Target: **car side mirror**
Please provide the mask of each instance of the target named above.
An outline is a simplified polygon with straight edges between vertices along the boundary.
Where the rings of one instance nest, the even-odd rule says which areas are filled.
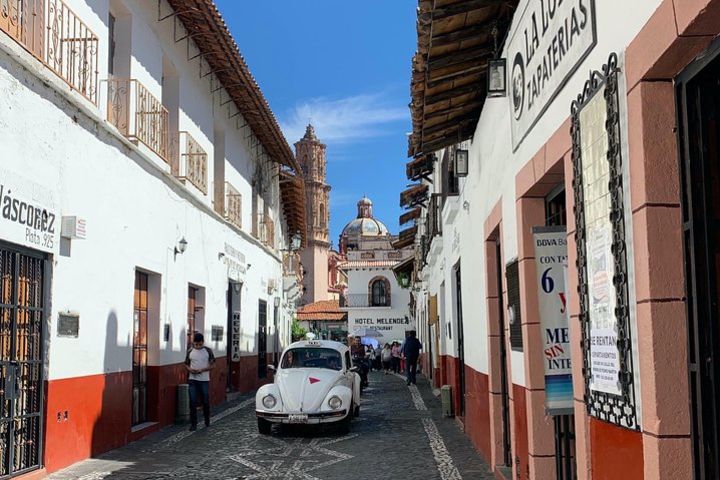
[[[268,365],[267,367],[267,371],[272,373],[276,373],[277,369],[274,365]]]
[[[360,372],[360,368],[358,366],[354,366],[349,369],[350,373],[351,372],[357,373]]]

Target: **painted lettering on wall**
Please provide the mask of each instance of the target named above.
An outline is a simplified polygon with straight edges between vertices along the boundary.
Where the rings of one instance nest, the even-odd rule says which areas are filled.
[[[47,189],[31,181],[9,172],[0,169],[0,231],[3,239],[22,245],[41,250],[53,252],[57,247],[59,232],[59,222],[52,193]]]

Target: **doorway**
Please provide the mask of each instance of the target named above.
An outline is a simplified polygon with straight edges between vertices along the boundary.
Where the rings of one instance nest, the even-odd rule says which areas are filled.
[[[458,415],[463,418],[465,414],[465,396],[466,390],[465,367],[464,342],[464,332],[462,302],[461,277],[461,270],[459,262],[455,270],[455,288],[456,312],[457,324],[456,328],[457,334],[458,358],[459,364],[459,402]]]
[[[226,388],[227,392],[236,391],[239,387],[239,380],[233,369],[233,364],[237,365],[240,361],[241,310],[241,303],[242,283],[230,281],[228,285],[227,296],[227,330],[226,353],[227,383]]]
[[[695,478],[701,479],[720,478],[719,434],[720,430],[720,384],[717,379],[720,355],[720,334],[718,326],[720,319],[719,291],[720,281],[720,48],[717,43],[712,52],[688,68],[677,80],[677,95],[680,126],[680,151],[683,226],[688,329],[689,380],[692,412],[692,429]]]
[[[41,463],[43,444],[43,374],[44,352],[43,343],[45,310],[44,305],[44,256],[32,252],[16,250],[0,243],[0,387],[0,477],[14,476],[39,468]]]
[[[132,426],[138,425],[147,421],[147,335],[148,313],[148,287],[149,277],[146,273],[135,271],[133,330],[133,352],[132,375],[133,380],[132,399]]]
[[[499,324],[499,336],[501,395],[501,411],[503,444],[503,466],[512,467],[511,439],[510,420],[510,402],[507,361],[507,347],[506,343],[504,305],[503,295],[502,248],[499,239],[496,243],[496,263],[498,300],[499,310],[498,314]]]
[[[267,302],[263,300],[259,300],[258,345],[258,378],[263,379],[267,377]]]

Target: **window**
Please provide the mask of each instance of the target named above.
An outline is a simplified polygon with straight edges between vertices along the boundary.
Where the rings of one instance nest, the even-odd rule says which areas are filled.
[[[559,184],[545,197],[546,222],[546,226],[564,226],[567,224],[566,217],[566,197],[564,184]]]
[[[517,351],[523,351],[523,345],[522,324],[520,298],[519,267],[518,261],[516,260],[506,266],[507,289],[508,307],[508,318],[510,334],[510,342],[512,350]]]
[[[380,277],[372,280],[370,284],[370,306],[390,306],[390,286],[387,279]]]
[[[283,357],[281,365],[281,369],[302,368],[321,368],[334,370],[338,371],[342,370],[342,358],[339,352],[333,349],[325,348],[295,348],[287,351]]]
[[[115,23],[116,21],[115,16],[110,13],[108,19],[108,34],[109,38],[108,59],[108,72],[111,77],[114,73],[114,65],[116,44],[115,43]]]
[[[319,225],[321,228],[325,228],[326,224],[325,217],[326,216],[325,211],[325,205],[322,203],[320,203],[319,208]]]

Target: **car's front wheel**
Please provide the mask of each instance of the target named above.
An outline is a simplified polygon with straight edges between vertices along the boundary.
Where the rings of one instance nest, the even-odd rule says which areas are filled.
[[[258,428],[258,430],[260,434],[267,435],[271,433],[271,429],[272,425],[268,420],[261,418],[257,418]]]
[[[349,434],[351,430],[352,415],[350,411],[339,423],[339,431],[345,434]]]

